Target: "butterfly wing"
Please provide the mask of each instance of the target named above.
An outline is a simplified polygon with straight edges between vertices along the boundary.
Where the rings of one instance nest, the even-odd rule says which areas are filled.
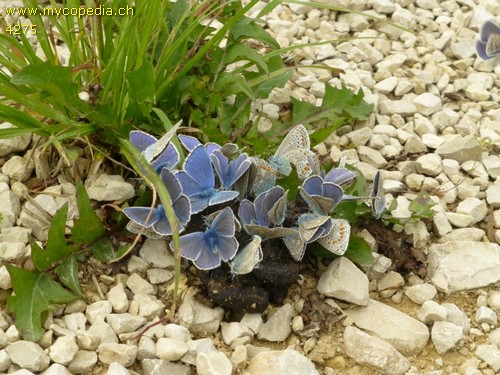
[[[161,172],[162,168],[172,169],[179,163],[180,159],[180,155],[178,149],[174,145],[170,143],[166,148],[155,160],[152,165],[157,172]]]
[[[486,52],[489,56],[494,57],[500,54],[500,33],[496,34],[492,34],[489,38],[486,47]]]
[[[381,216],[385,209],[386,202],[385,195],[383,187],[383,180],[381,176],[381,172],[378,170],[374,177],[371,195],[372,211],[376,219],[380,219]]]
[[[284,237],[283,236],[283,240],[291,255],[293,259],[297,261],[301,261],[305,253],[306,245],[304,241],[302,241],[298,232],[295,233]]]
[[[356,173],[347,169],[343,168],[333,168],[325,175],[324,180],[325,182],[329,182],[334,183],[340,185],[347,183],[353,180],[357,175]]]
[[[152,227],[147,228],[134,222],[135,221],[129,221],[126,226],[126,229],[130,232],[135,234],[139,234],[140,233],[148,238],[153,239],[159,239],[164,238],[164,237],[153,230]]]
[[[216,232],[218,236],[234,237],[235,233],[235,220],[234,215],[231,208],[227,207],[220,211],[220,212],[213,220],[210,226],[210,228]]]
[[[346,251],[348,246],[351,230],[349,222],[343,219],[332,219],[332,228],[329,233],[325,236],[316,241],[323,246],[327,250],[337,255],[343,255]]]
[[[188,156],[184,164],[184,170],[193,180],[197,182],[198,186],[203,190],[213,189],[215,186],[215,176],[212,167],[209,155],[206,149],[201,145],[196,147]]]
[[[246,199],[245,199],[240,202],[240,206],[238,212],[238,216],[243,224],[244,225],[255,224],[256,222],[256,215],[254,205],[253,203]]]
[[[179,133],[178,137],[180,141],[186,150],[189,152],[193,151],[195,147],[202,145],[202,144],[196,137],[180,134]]]
[[[284,222],[286,216],[288,199],[288,189],[279,197],[269,211],[268,214],[269,221],[273,224],[279,226]]]
[[[282,156],[292,150],[303,149],[310,150],[310,141],[308,131],[301,123],[290,130],[276,151],[275,156]]]
[[[490,20],[487,20],[482,26],[480,34],[480,40],[485,43],[487,42],[491,35],[500,34],[500,27]]]
[[[332,226],[331,222],[331,218],[328,216],[305,213],[300,216],[298,220],[299,230],[300,239],[306,243],[311,243],[329,232]]]
[[[141,152],[145,150],[150,146],[156,143],[157,139],[153,136],[145,132],[141,131],[131,131],[129,135],[129,138],[132,144]]]
[[[159,218],[156,207],[152,211],[150,207],[128,207],[123,209],[123,213],[131,220],[135,223],[145,227],[150,227],[158,221]],[[147,219],[149,214],[149,220]]]
[[[204,232],[195,232],[180,236],[181,256],[187,259],[194,261],[199,257],[202,252],[210,252],[211,250],[206,241],[205,238]],[[173,248],[173,243],[171,242],[169,247]]]
[[[258,195],[270,189],[275,186],[278,170],[264,160],[256,157],[251,157],[250,159],[252,163],[252,173],[254,177],[250,191],[253,195]]]
[[[259,236],[253,236],[251,242],[246,245],[243,249],[239,250],[230,265],[232,275],[243,275],[252,272],[255,267],[262,261],[263,255],[261,245],[262,238]]]

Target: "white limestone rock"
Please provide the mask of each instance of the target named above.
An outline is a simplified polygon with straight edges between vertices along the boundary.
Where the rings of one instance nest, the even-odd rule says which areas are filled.
[[[424,93],[417,96],[414,101],[418,112],[424,115],[429,116],[434,113],[439,111],[442,105],[441,100],[438,96],[430,93]]]
[[[499,186],[492,185],[487,188],[486,193],[486,199],[488,203],[491,207],[495,209],[500,208],[500,186]]]
[[[132,345],[113,343],[104,343],[99,345],[97,352],[99,356],[99,360],[103,363],[109,365],[114,362],[118,363],[125,367],[131,366],[134,362],[136,358],[137,354],[137,345]]]
[[[171,362],[158,359],[145,359],[141,361],[141,368],[144,375],[161,375],[165,374],[178,375],[191,375],[192,372],[189,366],[184,365],[176,363],[171,363]]]
[[[470,160],[481,160],[481,145],[475,137],[471,135],[466,137],[456,136],[446,140],[435,152],[444,159],[453,159],[461,163]]]
[[[433,326],[431,332],[431,339],[436,350],[439,354],[443,354],[451,350],[456,349],[463,337],[462,328],[452,323],[444,321],[436,321]]]
[[[67,367],[72,374],[89,374],[97,363],[98,361],[98,354],[94,351],[84,350],[80,350],[75,356],[71,362]]]
[[[180,359],[187,353],[189,348],[185,342],[170,338],[160,338],[156,344],[156,356],[161,359],[169,361],[176,361]]]
[[[34,169],[34,162],[31,160],[17,155],[13,155],[10,159],[6,161],[2,167],[2,173],[7,176],[14,180],[19,181],[26,181],[31,175]]]
[[[98,301],[91,304],[87,306],[86,310],[85,315],[90,324],[92,324],[99,320],[104,320],[106,315],[110,314],[112,311],[112,306],[110,302],[106,300]]]
[[[75,341],[75,338],[67,336],[62,336],[57,338],[53,345],[49,349],[49,354],[50,358],[53,362],[65,365],[69,364],[73,360],[79,349],[79,348]]]
[[[123,366],[116,362],[114,362],[109,365],[106,375],[130,375],[130,372]]]
[[[500,351],[496,346],[491,345],[479,344],[475,352],[475,355],[485,362],[496,372],[500,371]]]
[[[179,308],[178,313],[180,324],[189,329],[191,333],[195,334],[198,333],[214,333],[218,331],[224,312],[222,308],[217,307],[212,309],[203,305],[195,299],[196,289],[190,289],[186,294],[182,303]]]
[[[109,314],[106,316],[106,320],[116,334],[119,335],[123,333],[129,333],[133,332],[146,323],[146,318],[142,316],[135,316],[128,313],[122,313],[120,314]]]
[[[357,149],[361,161],[369,164],[378,169],[384,169],[387,165],[387,161],[378,150],[375,150],[365,146],[359,146]]]
[[[475,289],[496,283],[500,280],[500,245],[491,243],[486,243],[470,241],[452,241],[446,243],[432,244],[429,249],[428,262],[428,276],[437,289],[448,293],[463,290]]]
[[[0,158],[17,152],[24,151],[28,146],[30,142],[32,137],[31,133],[27,133],[20,136],[12,137],[10,138],[0,139]],[[0,129],[7,129],[15,127],[10,123],[4,122],[0,124]]]
[[[382,373],[390,375],[403,375],[408,371],[410,364],[408,360],[391,345],[387,342],[377,337],[371,336],[357,328],[349,326],[345,328],[343,337],[346,353],[351,358],[357,363],[374,368]]]
[[[288,303],[278,308],[275,314],[269,318],[262,328],[257,337],[262,340],[278,342],[286,340],[291,333],[291,328],[290,324],[295,312],[292,306]]]
[[[254,334],[258,334],[261,330],[264,324],[261,313],[245,313],[245,314],[241,320],[240,323],[246,326],[252,330]]]
[[[160,268],[165,268],[174,267],[175,263],[174,257],[169,250],[166,241],[162,240],[146,239],[139,252],[139,254],[142,259],[153,267]]]
[[[446,308],[442,306],[440,306],[437,302],[433,301],[425,301],[420,309],[417,313],[417,319],[425,324],[429,324],[438,321],[445,321],[448,316],[448,312]]]
[[[191,338],[191,334],[187,328],[180,325],[174,324],[171,323],[164,326],[164,336],[170,338],[175,339],[180,341],[187,342],[192,339]]]
[[[125,313],[129,307],[129,303],[128,298],[123,285],[120,283],[114,286],[108,291],[106,295],[107,299],[112,305],[112,310],[116,313]]]
[[[459,309],[455,304],[449,303],[444,303],[440,305],[446,309],[447,313],[446,321],[452,323],[461,327],[464,335],[468,334],[470,330],[470,321],[466,313]]]
[[[429,301],[435,298],[437,294],[437,291],[434,285],[428,283],[419,284],[410,286],[405,289],[405,295],[413,302],[421,305],[428,301]]]
[[[122,202],[135,196],[135,192],[133,187],[131,184],[124,181],[123,177],[116,175],[107,175],[103,174],[90,184],[86,184],[87,191],[90,199],[93,199],[99,201],[115,201]]]
[[[93,350],[97,348],[93,346],[97,344],[108,343],[118,343],[118,338],[111,326],[103,320],[98,319],[88,329],[86,334],[82,333],[80,330],[77,335],[77,340],[79,345],[82,349]]]
[[[481,221],[486,217],[488,210],[487,206],[484,200],[479,199],[470,197],[460,202],[456,209],[457,214],[458,213],[470,215],[474,218],[473,224],[477,223]],[[500,193],[500,187],[499,190]]]
[[[268,350],[260,352],[251,358],[248,366],[246,370],[249,375],[271,374],[276,375],[290,375],[291,368],[295,374],[319,375],[312,361],[303,355],[296,351],[291,349],[271,351]]]
[[[221,325],[221,332],[223,340],[226,345],[231,345],[235,339],[246,337],[251,340],[254,335],[253,331],[245,325],[239,322],[222,322]]]
[[[493,310],[488,307],[484,306],[480,306],[476,311],[475,318],[476,322],[480,324],[484,323],[495,326],[497,323],[497,316],[494,310]]]
[[[367,306],[370,301],[368,289],[369,280],[365,274],[348,259],[343,256],[332,261],[319,280],[317,288],[319,292],[331,297],[340,299],[352,303],[363,306]]]
[[[233,369],[232,364],[228,357],[224,353],[217,351],[214,351],[206,353],[201,353],[197,356],[196,361],[196,370],[199,375],[231,375]]]
[[[128,312],[134,315],[144,316],[147,320],[150,320],[161,315],[165,308],[165,304],[158,299],[154,296],[150,294],[135,294],[131,303],[130,304]]]
[[[153,295],[155,294],[155,290],[153,286],[148,282],[140,276],[137,274],[132,274],[127,280],[126,284],[129,289],[135,294],[149,294]]]
[[[440,174],[443,170],[442,160],[440,156],[436,154],[426,154],[421,156],[416,160],[418,164],[417,165],[417,172],[430,176],[434,177]]]
[[[0,213],[3,219],[0,222],[0,228],[8,228],[13,227],[21,211],[20,198],[13,192],[9,190],[5,190],[0,192]]]
[[[50,366],[46,369],[46,370],[41,373],[41,375],[73,375],[66,367],[58,363],[54,363]],[[18,373],[20,372],[15,372]]]
[[[399,273],[391,271],[386,274],[378,281],[377,286],[378,291],[382,298],[388,298],[395,294],[398,290],[404,286],[405,282],[403,277]]]
[[[397,310],[380,302],[371,299],[368,306],[351,309],[346,311],[347,316],[353,321],[355,325],[369,334],[380,338],[386,341],[393,346],[404,355],[418,355],[426,345],[429,338],[429,330],[424,324]]]
[[[35,372],[41,372],[48,368],[50,362],[50,358],[37,343],[21,340],[12,343],[4,349],[5,350],[13,363],[23,369]]]
[[[217,350],[212,340],[208,338],[202,338],[204,339],[191,340],[186,343],[188,347],[188,351],[181,359],[181,361],[187,364],[192,365],[196,365],[196,360],[197,356],[201,353],[206,353],[214,351],[218,351]]]

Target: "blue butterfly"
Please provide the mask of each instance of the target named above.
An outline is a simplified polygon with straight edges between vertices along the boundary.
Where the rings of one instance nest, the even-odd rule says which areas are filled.
[[[180,237],[181,256],[190,260],[194,263],[196,267],[202,270],[208,270],[216,268],[220,266],[222,261],[227,262],[234,258],[238,248],[238,242],[235,237],[235,218],[231,209],[227,206],[215,217],[204,232],[195,232],[184,235]],[[173,248],[172,242],[169,247]]]
[[[243,249],[239,250],[230,265],[231,273],[234,275],[244,275],[249,273],[253,271],[263,259],[263,254],[261,246],[262,239],[260,236],[252,235],[252,241],[247,244]]]
[[[317,242],[327,250],[335,254],[340,256],[344,254],[347,250],[349,243],[350,235],[351,231],[351,227],[348,221],[343,219],[331,219],[332,226],[328,234],[319,238]]]
[[[300,194],[313,212],[318,215],[328,215],[337,205],[343,198],[344,192],[342,188],[338,184],[331,182],[326,182],[319,176],[314,175],[304,181],[303,185],[300,188]]]
[[[262,159],[256,157],[251,158],[255,171],[255,176],[251,191],[256,195],[260,194],[275,185],[276,179],[279,175],[288,176],[292,171],[292,163],[296,168],[297,174],[300,179],[304,179],[312,173],[319,170],[319,162],[315,153],[310,150],[310,142],[309,135],[306,128],[302,125],[298,125],[291,129],[282,142],[273,156],[269,158],[269,163]]]
[[[319,215],[312,213],[304,213],[298,217],[299,233],[300,239],[305,243],[311,243],[329,234],[332,228],[332,221],[330,216],[323,215]]]
[[[164,211],[164,207],[160,204],[156,208],[144,207],[126,207],[123,211],[126,216],[135,223],[148,229],[152,229],[154,233],[163,236],[172,235],[172,229]],[[173,208],[178,219],[178,228],[181,233],[190,219],[191,209],[189,199],[182,193],[182,189],[180,183],[172,172],[166,168],[163,168],[160,174],[160,176],[168,191],[172,201]]]
[[[221,146],[213,142],[207,142],[206,144],[202,144],[196,137],[185,135],[179,134],[178,137],[182,144],[186,149],[188,152],[192,152],[195,148],[201,145],[205,147],[210,155],[216,150],[220,150]]]
[[[228,158],[219,150],[214,150],[210,156],[210,158],[221,183],[223,189],[227,190],[232,187],[234,183],[242,177],[244,173],[248,170],[251,165],[251,163],[246,154],[242,154],[236,159],[229,162]]]
[[[481,28],[480,37],[476,44],[476,49],[479,56],[484,60],[492,59],[500,54],[500,27],[496,25],[493,21],[486,21]]]
[[[131,142],[144,156],[148,162],[150,162],[157,172],[160,173],[163,167],[165,167],[171,170],[177,165],[180,159],[178,150],[173,144],[169,143],[170,140],[177,130],[180,124],[177,124],[171,129],[159,140],[158,140],[153,136],[142,131],[131,131],[129,137]]]
[[[182,186],[183,191],[188,197],[191,203],[191,213],[195,214],[201,212],[207,207],[230,201],[237,197],[239,193],[235,191],[218,191],[215,187],[215,177],[208,151],[204,146],[200,144],[194,148],[192,152],[187,157],[185,161],[183,171],[177,172],[176,176],[179,180]]]
[[[279,226],[282,224],[285,218],[287,206],[287,192],[280,186],[275,186],[274,188],[262,193],[255,199],[254,203],[246,199],[241,201],[238,213],[240,219],[246,231],[252,235],[257,235],[265,239],[282,237],[295,234],[296,230]]]
[[[339,168],[334,168],[329,171],[324,177],[324,181],[327,182],[336,183],[334,184],[340,185],[351,182],[357,175],[358,174],[345,168],[343,168],[337,167]]]

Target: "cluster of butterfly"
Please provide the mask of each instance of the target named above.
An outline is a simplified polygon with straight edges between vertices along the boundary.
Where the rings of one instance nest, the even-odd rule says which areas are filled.
[[[494,58],[500,54],[500,27],[492,21],[486,21],[483,25],[480,32],[480,37],[476,44],[476,49],[478,54],[482,59],[487,60]]]
[[[222,262],[230,263],[231,272],[236,275],[248,274],[263,260],[262,241],[281,238],[295,260],[300,261],[308,244],[316,241],[334,254],[343,255],[347,249],[351,230],[348,221],[330,217],[331,212],[343,200],[352,200],[361,198],[345,194],[342,185],[350,183],[357,175],[341,165],[321,177],[318,158],[310,149],[309,135],[305,127],[299,124],[289,132],[269,161],[249,157],[243,153],[238,155],[238,147],[233,144],[219,145],[212,143],[203,144],[196,138],[184,135],[178,135],[179,140],[188,152],[181,170],[176,170],[181,154],[170,141],[179,128],[179,123],[159,140],[143,131],[131,131],[130,140],[159,174],[171,197],[174,211],[178,219],[178,229],[182,234],[188,225],[192,215],[199,214],[209,207],[239,199],[238,220],[229,206],[204,217],[206,229],[185,234],[180,237],[181,256],[192,261],[197,268],[207,270],[219,267]],[[127,226],[132,233],[142,233],[151,238],[160,238],[171,235],[173,231],[161,204],[156,207],[129,207],[124,209],[125,215],[131,220]],[[275,183],[278,177],[289,175],[294,164],[298,177],[304,181],[299,192],[310,211],[299,216],[294,227],[282,227],[287,216],[288,192]],[[376,174],[370,198],[372,209],[378,219],[386,207],[380,174]],[[242,228],[251,238],[250,242],[240,248],[236,235]],[[256,198],[252,201],[247,198],[247,194]]]

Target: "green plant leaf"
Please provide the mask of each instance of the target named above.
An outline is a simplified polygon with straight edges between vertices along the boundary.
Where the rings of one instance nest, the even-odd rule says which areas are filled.
[[[315,145],[322,141],[338,128],[344,124],[351,123],[356,120],[364,120],[373,110],[373,105],[367,103],[363,100],[364,94],[361,88],[357,94],[353,92],[344,86],[340,90],[325,83],[325,95],[321,106],[317,107],[309,103],[292,98],[293,109],[292,118],[292,124],[313,124],[321,120],[328,120],[329,124],[327,127],[328,131],[317,131],[311,135],[311,139]]]
[[[260,69],[266,72],[268,71],[267,65],[261,55],[253,48],[241,43],[235,42],[229,47],[225,57],[224,64],[230,64],[236,61],[249,61],[255,64],[260,67]]]
[[[262,42],[274,48],[279,49],[280,47],[279,43],[273,38],[261,27],[252,19],[247,17],[241,17],[231,30],[231,34],[235,40],[245,37],[246,38],[251,38]]]
[[[54,65],[49,62],[43,62],[33,65],[29,65],[19,72],[12,76],[11,82],[16,85],[27,85],[48,91],[55,98],[64,103],[79,107],[83,102],[79,99],[77,86],[73,83],[71,75],[72,67],[64,67],[60,65]]]
[[[127,74],[127,81],[129,88],[129,107],[127,110],[132,112],[139,110],[142,115],[148,118],[151,110],[151,108],[155,102],[154,93],[155,89],[154,74],[154,67],[150,61],[146,60],[142,64],[140,68]]]
[[[78,261],[76,255],[69,256],[71,257],[65,259],[56,267],[55,271],[59,278],[62,283],[67,287],[76,295],[84,299],[84,295],[81,289],[78,274]]]
[[[38,270],[43,271],[48,269],[55,263],[61,260],[72,253],[72,249],[66,244],[65,233],[65,229],[68,207],[67,202],[55,213],[48,232],[48,238],[45,249],[41,249],[32,239],[30,241],[32,253],[32,259],[33,263]]]
[[[108,238],[103,238],[92,245],[92,253],[95,258],[100,261],[104,263],[110,262],[118,257],[116,252],[110,239]]]
[[[371,265],[374,261],[373,255],[372,255],[369,244],[362,238],[355,235],[351,235],[349,241],[348,248],[344,256],[359,265]]]
[[[74,220],[74,225],[72,229],[72,239],[74,243],[90,244],[92,243],[104,235],[105,229],[99,218],[92,207],[89,197],[82,182],[78,181],[76,186],[77,190],[77,204],[79,212],[79,217]]]
[[[42,327],[42,314],[57,308],[57,304],[67,303],[79,298],[54,281],[50,279],[46,273],[39,271],[31,271],[19,268],[9,264],[6,266],[11,278],[15,296],[7,296],[7,303],[8,308],[16,317],[16,326],[24,339],[31,341],[37,341],[42,335],[44,331]]]

